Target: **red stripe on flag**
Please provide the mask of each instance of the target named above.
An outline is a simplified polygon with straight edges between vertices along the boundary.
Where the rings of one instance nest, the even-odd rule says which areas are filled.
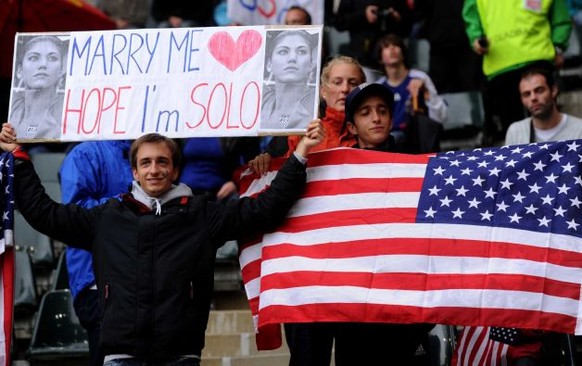
[[[374,178],[353,178],[327,181],[316,181],[308,183],[302,197],[307,198],[317,196],[322,196],[348,194],[361,194],[366,193],[387,191],[398,192],[419,192],[422,187],[423,180],[419,178],[418,179],[410,178],[384,178],[380,179]]]
[[[545,312],[526,310],[477,308],[461,307],[438,307],[434,308],[370,304],[334,303],[311,304],[287,306],[280,305],[261,308],[259,320],[259,328],[267,324],[297,322],[313,322],[314,318],[321,322],[370,322],[393,323],[418,323],[418,319],[424,319],[423,322],[432,323],[442,323],[444,314],[449,314],[452,321],[443,324],[459,323],[475,326],[485,323],[502,324],[507,327],[513,327],[529,329],[554,329],[559,332],[568,333],[575,325],[575,318],[559,314],[549,314]]]
[[[452,274],[432,274],[428,275],[423,273],[372,273],[350,272],[333,272],[295,271],[283,277],[278,274],[263,276],[261,284],[261,290],[280,289],[309,286],[353,286],[366,288],[420,291],[429,291],[453,289],[471,289],[494,290],[523,291],[542,293],[547,295],[570,298],[577,301],[580,296],[580,287],[576,284],[539,277],[508,274],[467,274],[463,276]]]
[[[261,271],[261,260],[259,259],[260,260],[255,260],[248,263],[243,267],[242,272],[243,278],[246,278],[245,282],[247,282],[253,279],[260,277]]]
[[[293,217],[287,218],[277,231],[290,233],[329,228],[330,227],[360,225],[379,224],[399,222],[402,223],[413,223],[416,215],[416,209],[399,208],[380,208],[378,209],[364,209],[360,210],[356,209],[347,211],[340,210],[310,215],[303,215],[299,217]]]
[[[340,237],[333,242],[321,242],[310,245],[296,245],[289,243],[274,244],[264,248],[262,254],[262,260],[275,259],[290,256],[299,256],[309,258],[351,258],[382,255],[416,255],[437,256],[493,258],[520,259],[538,262],[545,262],[566,267],[578,268],[578,264],[582,262],[582,253],[575,252],[553,248],[544,248],[512,243],[491,242],[475,240],[463,240],[451,241],[446,239],[406,238],[396,238],[388,243],[386,238],[368,239],[353,241],[341,241]],[[313,230],[325,227],[311,221],[313,225],[309,230]],[[378,224],[374,219],[379,216],[371,216],[369,224]],[[280,232],[292,232],[281,228]]]
[[[331,150],[318,152],[308,155],[308,167],[327,165],[356,164],[356,165],[393,163],[402,164],[426,164],[434,154],[422,155],[413,155],[393,153],[389,154],[382,152],[349,148],[338,148]]]

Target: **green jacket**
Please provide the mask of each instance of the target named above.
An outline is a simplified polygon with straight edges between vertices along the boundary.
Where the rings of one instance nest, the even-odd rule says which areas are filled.
[[[541,60],[553,61],[555,57],[555,47],[566,49],[572,26],[566,0],[542,0],[527,2],[520,0],[464,0],[463,15],[466,25],[466,31],[472,46],[476,39],[485,35],[489,41],[488,52],[484,55],[483,70],[486,76],[490,79],[499,74],[521,67],[526,64]],[[525,4],[532,4],[536,9],[526,8]]]

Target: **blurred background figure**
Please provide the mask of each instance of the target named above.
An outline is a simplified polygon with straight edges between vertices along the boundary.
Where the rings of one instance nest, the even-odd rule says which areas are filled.
[[[189,138],[183,140],[183,166],[179,177],[179,181],[189,186],[195,195],[202,195],[213,201],[220,201],[237,197],[237,188],[232,180],[232,176],[236,168],[246,163],[259,153],[258,137],[236,137],[226,138],[210,137],[208,138]]]
[[[447,117],[447,106],[445,102],[439,95],[430,77],[423,71],[410,68],[408,61],[408,52],[403,39],[393,34],[383,35],[377,46],[378,59],[385,75],[376,81],[388,87],[394,95],[394,99],[392,119],[392,129],[397,145],[407,151],[406,131],[412,114],[416,112],[413,106],[413,99],[418,100],[418,109],[423,110],[432,120],[443,123]]]
[[[204,1],[200,2],[176,0],[152,0],[152,16],[158,27],[163,28],[198,27],[210,26],[215,25],[213,22],[213,11],[216,4],[212,1]]]
[[[115,21],[118,29],[123,29],[142,28],[146,26],[150,12],[150,0],[99,0],[99,8],[113,20]]]
[[[286,25],[311,25],[312,23],[311,15],[309,14],[307,10],[302,7],[294,5],[289,8],[286,13],[284,23]]]
[[[365,0],[341,0],[333,24],[339,31],[348,31],[350,36],[349,47],[340,52],[355,58],[366,68],[371,69],[370,71],[366,70],[369,79],[374,81],[375,77],[371,77],[372,70],[378,70],[378,65],[375,50],[376,43],[380,37],[386,34],[395,34],[405,39],[410,35],[414,19],[413,13],[406,0],[375,1]]]
[[[480,90],[483,79],[481,68],[481,57],[474,52],[470,46],[462,15],[463,0],[415,0],[415,9],[421,26],[417,38],[426,38],[430,43],[429,62],[429,68],[428,72],[432,79],[437,90],[441,93],[450,93],[476,90]]]

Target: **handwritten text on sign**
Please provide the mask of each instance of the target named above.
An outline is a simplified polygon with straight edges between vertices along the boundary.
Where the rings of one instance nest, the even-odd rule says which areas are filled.
[[[61,136],[62,141],[74,141],[96,139],[119,139],[134,138],[148,132],[159,132],[171,137],[232,136],[254,136],[259,135],[265,59],[266,27],[213,27],[207,28],[156,29],[96,32],[72,32],[69,43]],[[321,34],[321,27],[310,27],[309,32]]]
[[[62,140],[83,140],[93,135],[115,138],[139,136],[145,132],[160,132],[170,136],[205,135],[216,135],[213,131],[220,130],[222,135],[253,135],[259,119],[262,75],[255,70],[262,70],[264,61],[263,40],[263,28],[234,27],[230,28],[203,28],[146,30],[119,32],[93,32],[73,33],[70,43],[63,117]]]

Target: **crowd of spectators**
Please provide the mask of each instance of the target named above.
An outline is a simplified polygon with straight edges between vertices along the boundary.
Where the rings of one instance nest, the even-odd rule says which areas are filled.
[[[484,98],[485,120],[483,146],[502,145],[511,122],[522,120],[529,115],[536,117],[535,105],[527,104],[518,86],[524,71],[534,65],[557,77],[557,71],[563,64],[563,54],[567,47],[572,27],[582,34],[582,4],[575,0],[533,1],[511,1],[485,6],[474,0],[394,0],[388,1],[339,0],[326,2],[325,26],[349,33],[349,42],[338,49],[331,46],[335,41],[326,33],[323,55],[332,61],[322,68],[320,96],[323,125],[329,124],[328,137],[320,147],[354,146],[353,136],[348,136],[344,126],[346,95],[367,79],[387,87],[395,98],[390,101],[392,136],[397,144],[406,145],[408,120],[419,111],[438,123],[447,123],[447,106],[440,94],[473,91],[479,91]],[[180,180],[188,185],[196,195],[204,195],[213,200],[227,200],[237,194],[231,175],[235,168],[249,162],[258,169],[268,163],[269,157],[286,155],[299,140],[294,137],[276,137],[268,145],[257,138],[193,138],[184,140],[182,146],[185,160]],[[113,19],[119,29],[151,27],[199,27],[236,25],[227,16],[226,1],[191,2],[175,0],[92,0],[93,4]],[[424,38],[430,43],[429,70],[419,70],[410,64],[409,46]],[[288,326],[286,336],[294,357],[302,357],[306,346],[296,335],[322,330],[310,328],[306,330]],[[311,24],[311,15],[299,7],[294,7],[288,13],[290,18],[284,22],[292,25]],[[548,78],[551,109],[556,120],[561,120],[554,102],[558,92]],[[553,140],[557,136],[530,129],[526,120],[523,129],[536,134],[540,139]],[[328,353],[321,356],[329,363],[330,345],[318,348]],[[517,31],[511,27],[515,24],[522,25],[526,31]],[[95,283],[90,281],[79,288],[91,287]],[[101,196],[112,196],[115,192],[102,192]],[[498,14],[507,14],[507,18],[500,19]],[[509,133],[516,135],[515,126]],[[303,116],[301,120],[310,120],[309,116]],[[540,32],[526,32],[533,28]],[[303,40],[299,32],[295,37]],[[71,197],[64,201],[76,201]]]
[[[521,39],[523,46],[512,47],[512,42],[494,40],[501,36],[493,30],[516,19],[509,19],[505,22],[488,18],[492,6],[478,8],[476,1],[452,0],[399,0],[381,1],[359,0],[326,0],[324,22],[325,28],[349,34],[349,42],[338,45],[333,37],[337,32],[324,32],[323,60],[336,54],[353,57],[362,65],[369,81],[374,82],[385,75],[386,65],[378,50],[378,41],[387,35],[401,39],[403,44],[403,60],[407,61],[408,77],[413,80],[410,89],[419,86],[415,79],[422,80],[422,94],[433,98],[420,101],[422,110],[437,122],[446,123],[446,105],[441,107],[439,116],[434,117],[435,103],[441,103],[440,94],[473,91],[480,92],[484,107],[484,125],[480,145],[485,146],[501,145],[510,122],[526,118],[527,112],[519,101],[517,82],[524,67],[535,61],[544,61],[556,71],[563,63],[563,53],[567,47],[571,28],[580,29],[580,1],[562,0],[547,2],[512,2],[510,13],[519,15],[530,27],[543,30],[541,38],[529,37]],[[114,19],[119,28],[246,25],[232,22],[227,15],[227,1],[215,0],[198,4],[178,1],[156,0],[87,0]],[[400,113],[410,114],[412,98],[408,90],[409,83],[400,86],[404,93],[396,92],[396,107]],[[287,25],[311,24],[311,15],[295,5],[289,12]],[[415,60],[414,50],[420,40],[426,40],[430,45],[428,54],[421,55],[425,60]],[[545,37],[546,42],[538,49],[526,46],[529,42],[538,42]],[[428,68],[419,70],[409,60],[426,62]],[[512,49],[523,58],[507,55],[507,49]],[[400,130],[401,122],[397,120],[392,129]],[[505,35],[512,30],[504,29]]]

